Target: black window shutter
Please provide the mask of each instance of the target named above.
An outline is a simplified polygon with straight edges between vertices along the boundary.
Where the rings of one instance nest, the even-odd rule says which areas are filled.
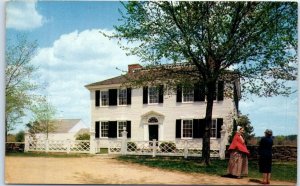
[[[147,104],[148,102],[148,87],[146,86],[147,87],[143,87],[143,104]]]
[[[199,83],[195,83],[197,84],[194,84],[194,101],[201,101],[200,98],[200,87]]]
[[[109,105],[112,106],[117,105],[117,101],[118,93],[117,89],[109,89]]]
[[[127,133],[127,138],[131,138],[131,121],[127,121],[127,125],[126,129]]]
[[[201,119],[199,120],[200,130],[199,137],[202,138],[203,138],[205,130],[205,121],[206,123],[205,119]]]
[[[100,123],[101,122],[97,121],[95,123],[95,138],[99,138],[99,132],[100,126],[99,128]]]
[[[181,138],[181,119],[177,119],[176,122],[176,138]]]
[[[224,98],[224,81],[219,81],[218,84],[218,101],[222,101]]]
[[[182,86],[181,85],[177,85],[177,102],[182,102]]]
[[[201,134],[201,130],[200,121],[199,119],[193,119],[193,138],[200,138]]]
[[[223,118],[218,118],[217,121],[217,138],[220,138],[221,136],[221,132],[220,134],[221,128],[221,127],[223,124]]]
[[[131,88],[127,88],[127,105],[131,105]]]
[[[108,124],[108,137],[111,138],[117,138],[117,131],[118,133],[117,128],[117,121],[109,121]]]
[[[100,106],[100,90],[96,90],[95,93],[95,105],[96,107]]]
[[[160,85],[159,88],[159,103],[163,103],[164,93],[163,95],[163,90],[164,86],[162,85]]]

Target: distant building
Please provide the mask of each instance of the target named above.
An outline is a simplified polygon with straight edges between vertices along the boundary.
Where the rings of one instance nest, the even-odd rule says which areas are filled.
[[[50,133],[48,133],[48,139],[51,140],[75,140],[78,135],[84,133],[90,133],[90,129],[85,125],[81,119],[56,119],[52,121],[56,127],[55,131]],[[46,139],[46,134],[44,133],[38,133],[34,135],[37,140],[42,140]],[[27,133],[25,139],[29,137],[29,136]]]

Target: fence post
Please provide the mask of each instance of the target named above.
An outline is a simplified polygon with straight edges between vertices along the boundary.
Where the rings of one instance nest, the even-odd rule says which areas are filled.
[[[121,132],[122,138],[121,153],[122,155],[126,155],[127,153],[127,134],[126,127],[123,127],[123,131]]]
[[[186,139],[184,142],[184,158],[187,158],[188,154],[188,143]]]
[[[220,159],[223,159],[221,160],[225,159],[225,154],[226,148],[227,138],[225,137],[226,129],[225,125],[222,125],[221,128],[222,130],[220,131],[221,135],[221,140],[220,144],[219,155]]]
[[[70,139],[67,139],[67,154],[69,154],[71,150],[71,144]]]
[[[45,150],[47,154],[49,150],[49,142],[47,138],[45,141]]]
[[[28,152],[29,151],[30,143],[30,139],[28,131],[25,131],[25,135],[24,140],[25,141],[24,148],[24,152]]]
[[[90,154],[95,154],[96,153],[98,148],[95,137],[95,132],[94,131],[90,131]]]
[[[153,139],[152,150],[153,148],[153,155],[151,156],[156,157],[157,148],[156,147],[156,142],[157,144],[156,139]]]

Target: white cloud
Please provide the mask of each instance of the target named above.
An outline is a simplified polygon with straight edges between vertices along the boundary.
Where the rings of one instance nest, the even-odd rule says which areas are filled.
[[[297,134],[298,131],[297,126],[297,118],[298,114],[297,105],[298,107],[297,100],[298,95],[294,93],[290,95],[290,97],[277,96],[275,97],[266,98],[254,96],[250,96],[252,100],[244,100],[240,101],[240,109],[243,114],[248,114],[252,125],[254,128],[254,132],[257,136],[261,136],[266,128],[272,129],[275,135],[280,135]]]
[[[34,0],[30,0],[28,1],[13,1],[7,2],[6,13],[6,27],[8,28],[12,28],[18,30],[31,30],[39,27],[42,26],[43,22],[43,16],[39,14],[36,8],[36,1]]]
[[[95,29],[93,30],[86,30],[81,32],[75,31],[71,33],[65,34],[55,41],[51,47],[47,48],[40,48],[36,56],[32,62],[34,65],[39,66],[39,80],[48,84],[45,94],[49,96],[50,100],[60,113],[62,111],[63,118],[80,118],[88,125],[90,125],[90,93],[84,86],[91,83],[104,80],[113,77],[120,75],[121,73],[116,67],[127,71],[127,65],[138,62],[138,58],[131,56],[126,56],[125,52],[119,48],[119,46],[115,40],[110,40],[98,32],[100,31]],[[106,33],[111,33],[111,31],[101,30]]]

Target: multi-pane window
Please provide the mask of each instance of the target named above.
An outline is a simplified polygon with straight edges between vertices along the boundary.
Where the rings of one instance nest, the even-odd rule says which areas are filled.
[[[186,87],[186,89],[184,86],[183,91],[183,102],[193,102],[194,100],[194,90],[191,88]]]
[[[159,101],[159,91],[157,87],[149,87],[149,103],[158,103]]]
[[[119,105],[127,105],[127,89],[119,89],[119,96],[118,94],[119,100]]]
[[[124,129],[124,126],[126,129],[127,123],[126,121],[119,121],[118,124],[118,137],[122,137],[122,133]]]
[[[211,128],[211,133],[210,134],[212,138],[217,138],[217,120],[216,119],[212,119]]]
[[[101,122],[100,131],[100,137],[108,137],[108,122]]]
[[[193,135],[193,120],[183,120],[182,127],[182,138],[191,138],[193,137],[192,133]]]
[[[109,96],[108,91],[101,91],[101,106],[108,106],[109,102]]]

